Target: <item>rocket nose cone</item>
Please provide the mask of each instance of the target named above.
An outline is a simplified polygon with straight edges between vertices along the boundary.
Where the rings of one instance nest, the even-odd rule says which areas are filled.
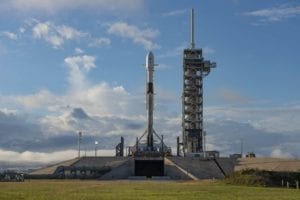
[[[151,51],[147,54],[146,59],[146,67],[149,71],[150,69],[153,70],[154,68],[154,56],[152,52]]]
[[[149,51],[147,55],[147,58],[153,58],[153,54],[152,51]]]
[[[147,60],[153,60],[154,57],[152,52],[150,51],[147,55]]]

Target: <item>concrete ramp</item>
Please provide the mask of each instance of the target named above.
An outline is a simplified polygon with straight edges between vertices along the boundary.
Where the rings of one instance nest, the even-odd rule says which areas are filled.
[[[117,166],[113,167],[111,171],[107,173],[100,177],[101,180],[112,180],[123,179],[127,179],[130,177],[134,176],[134,172],[133,170],[134,166],[134,162],[133,158],[127,158],[127,160],[126,160]]]
[[[234,172],[234,168],[236,164],[236,159],[226,158],[217,158],[216,160],[219,164],[226,176],[227,176],[233,173]]]
[[[92,177],[84,176],[86,178],[91,178],[96,174],[91,173],[98,173],[96,177],[102,176],[101,173],[105,173],[114,174],[109,176],[115,176],[121,178],[127,177],[131,175],[131,174],[127,172],[130,167],[128,165],[129,162],[126,162],[131,158],[123,157],[83,157],[79,159],[77,158],[70,160],[62,162],[49,166],[38,169],[30,173],[29,176],[33,178],[61,178],[66,177],[81,178],[85,175],[90,174],[88,175]]]
[[[212,179],[214,178],[219,179],[224,178],[224,176],[222,172],[217,165],[214,160],[201,160],[200,158],[194,157],[168,157],[171,161],[186,171],[199,179]]]
[[[165,176],[170,177],[170,179],[175,180],[195,180],[199,179],[195,177],[195,176],[190,173],[189,173],[179,166],[170,160],[171,159],[165,158]]]
[[[82,157],[75,163],[71,166],[78,167],[102,167],[107,166],[112,167],[116,167],[120,165],[124,162],[128,160],[130,158],[124,157]]]
[[[50,175],[54,174],[55,170],[56,172],[57,167],[62,166],[70,166],[77,162],[78,162],[78,160],[80,159],[77,158],[73,159],[65,161],[55,164],[48,166],[35,170],[28,175]]]

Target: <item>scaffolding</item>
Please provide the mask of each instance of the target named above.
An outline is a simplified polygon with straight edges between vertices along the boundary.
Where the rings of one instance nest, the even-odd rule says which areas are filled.
[[[203,124],[203,78],[208,75],[211,69],[216,67],[216,63],[205,60],[202,55],[202,49],[195,48],[194,35],[194,12],[192,9],[191,14],[191,45],[189,49],[184,49],[183,56],[183,82],[182,105],[182,132],[183,136],[182,140],[184,154],[189,153],[198,153],[204,151],[203,144],[203,137],[204,133]]]

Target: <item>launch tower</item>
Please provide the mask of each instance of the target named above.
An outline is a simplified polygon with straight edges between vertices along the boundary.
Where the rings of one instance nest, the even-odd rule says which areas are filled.
[[[204,133],[203,126],[203,78],[208,75],[211,69],[216,67],[216,63],[204,59],[202,55],[202,48],[195,48],[194,35],[194,11],[192,8],[191,13],[191,35],[190,48],[184,49],[183,54],[183,82],[182,105],[182,140],[183,150],[184,154],[199,153],[204,151],[203,144],[203,137]]]

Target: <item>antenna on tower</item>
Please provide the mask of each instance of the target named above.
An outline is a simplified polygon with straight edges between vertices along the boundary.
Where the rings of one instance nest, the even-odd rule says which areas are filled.
[[[191,30],[190,29],[191,32],[191,39],[190,37],[191,41],[191,49],[194,49],[195,48],[194,35],[194,9],[191,9],[191,20],[190,18],[191,22],[190,20],[191,24],[191,28],[190,26]]]

